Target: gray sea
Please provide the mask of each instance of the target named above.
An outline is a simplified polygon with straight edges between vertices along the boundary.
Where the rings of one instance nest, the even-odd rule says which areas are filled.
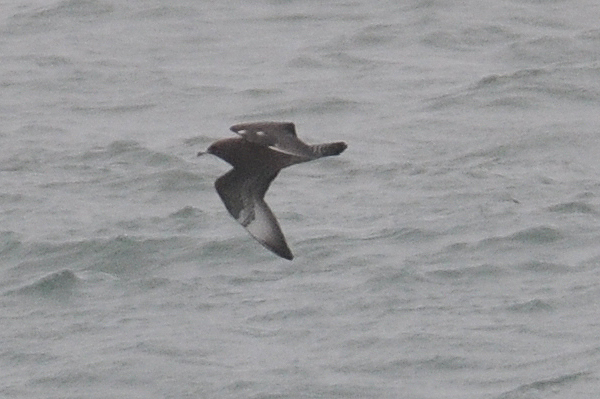
[[[501,0],[311,1],[24,0],[0,2],[0,397],[37,399],[104,398],[489,398],[597,398],[600,386],[600,4],[595,0]],[[299,137],[310,143],[346,140],[349,148],[344,154],[284,169],[266,196],[296,257],[291,263],[265,250],[227,213],[212,184],[231,167],[214,156],[195,157],[216,139],[235,136],[227,129],[235,123],[267,120],[295,122]]]

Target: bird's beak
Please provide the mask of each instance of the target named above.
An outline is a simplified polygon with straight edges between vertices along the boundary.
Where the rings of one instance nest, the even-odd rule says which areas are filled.
[[[201,151],[197,153],[197,155],[198,157],[203,155],[207,153],[208,152]]]

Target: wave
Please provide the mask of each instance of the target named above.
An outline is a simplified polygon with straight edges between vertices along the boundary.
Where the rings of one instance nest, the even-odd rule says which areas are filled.
[[[551,262],[533,261],[523,263],[519,264],[515,267],[519,270],[527,271],[529,272],[547,274],[547,273],[560,274],[568,273],[572,271],[571,267],[565,264],[553,263]]]
[[[495,279],[507,274],[507,271],[503,267],[491,264],[481,264],[483,265],[469,266],[457,269],[439,269],[428,273],[429,276],[440,277],[446,279],[488,279],[492,278]]]
[[[535,227],[526,228],[505,236],[497,236],[485,238],[479,241],[475,246],[477,249],[495,248],[509,244],[547,244],[556,242],[562,239],[565,235],[559,229],[547,226],[539,226]]]
[[[515,233],[508,237],[509,240],[522,243],[531,244],[543,244],[555,242],[559,240],[563,237],[563,234],[557,229],[545,226],[538,227],[528,228]]]
[[[350,112],[366,112],[366,108],[370,106],[368,103],[339,97],[327,97],[323,98],[313,98],[302,100],[288,101],[282,105],[282,101],[278,99],[276,103],[267,103],[262,105],[261,109],[268,109],[268,111],[257,110],[256,112],[246,114],[241,116],[241,119],[255,120],[266,119],[277,119],[296,118],[300,115],[344,114]]]
[[[187,260],[197,258],[195,248],[199,245],[196,240],[183,236],[174,236],[162,238],[152,238],[121,235],[105,239],[97,238],[71,242],[39,242],[25,245],[19,250],[20,262],[12,268],[11,273],[17,275],[35,273],[41,270],[55,269],[59,268],[71,271],[61,274],[62,278],[68,278],[72,270],[78,273],[82,271],[102,272],[115,277],[130,277],[143,276],[151,270],[162,266],[176,260]]]
[[[100,184],[108,188],[117,195],[140,190],[154,194],[158,192],[177,192],[193,190],[205,190],[212,187],[212,181],[193,169],[193,165],[177,156],[162,151],[158,151],[144,147],[139,142],[131,140],[116,140],[104,146],[98,146],[73,155],[64,155],[58,154],[55,161],[58,167],[69,174],[68,178],[44,184],[46,187],[65,188],[72,188],[78,191],[84,186],[88,188],[92,185]],[[194,155],[191,150],[190,156]]]
[[[509,311],[519,313],[529,313],[546,312],[554,310],[553,306],[546,302],[542,300],[538,299],[528,301],[512,305],[507,308]]]
[[[597,80],[600,75],[600,69],[591,61],[589,64],[549,66],[537,68],[526,68],[509,72],[484,76],[472,83],[431,99],[425,109],[435,111],[449,109],[462,108],[466,106],[479,108],[504,109],[536,109],[549,103],[550,99],[554,101],[559,98],[567,102],[586,106],[600,102],[600,91],[589,85],[589,81]]]
[[[31,7],[29,8],[23,7],[24,10],[14,15],[12,19],[21,20],[41,20],[57,18],[89,16],[110,13],[114,11],[114,7],[108,2],[96,0],[63,0],[47,6],[39,7]]]
[[[10,231],[4,231],[0,233],[0,256],[5,257],[18,253],[16,252],[22,247],[22,242],[19,237],[17,233]]]
[[[565,396],[569,396],[569,386],[583,378],[585,378],[591,373],[585,372],[575,372],[577,373],[566,374],[547,379],[542,379],[526,384],[524,384],[515,389],[498,396],[497,399],[513,399],[529,397],[543,397],[547,395],[555,396],[562,396],[559,394],[562,390]]]
[[[10,291],[6,294],[25,294],[39,296],[45,296],[49,295],[58,296],[72,293],[73,289],[77,286],[79,279],[72,270],[66,269],[60,271],[51,273],[21,287],[15,290]]]
[[[578,201],[574,201],[572,202],[567,202],[554,205],[549,207],[548,210],[552,212],[563,213],[568,214],[572,213],[593,214],[597,213],[595,209],[590,205],[584,202]]]

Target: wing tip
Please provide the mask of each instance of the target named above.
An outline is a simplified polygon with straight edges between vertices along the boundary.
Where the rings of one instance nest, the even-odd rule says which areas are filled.
[[[285,242],[285,241],[279,243],[279,245],[275,245],[275,243],[270,243],[257,239],[257,241],[261,243],[264,247],[280,257],[290,261],[294,259],[294,256],[289,248]]]

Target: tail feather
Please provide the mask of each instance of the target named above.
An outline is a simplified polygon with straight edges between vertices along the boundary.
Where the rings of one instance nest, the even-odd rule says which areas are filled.
[[[335,142],[331,143],[316,145],[312,146],[314,153],[324,157],[327,156],[333,156],[338,155],[344,151],[347,147],[346,142]]]

